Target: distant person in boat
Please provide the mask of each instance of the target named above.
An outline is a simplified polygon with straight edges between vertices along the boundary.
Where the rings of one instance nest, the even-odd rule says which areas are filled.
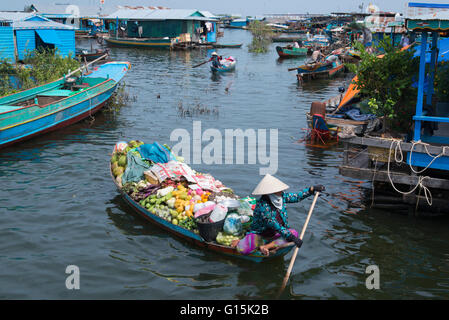
[[[300,48],[299,44],[297,44],[299,43],[295,41],[293,47],[296,48]]]
[[[400,48],[403,48],[409,45],[410,43],[410,42],[407,32],[404,31],[402,34],[401,40],[400,43]]]
[[[324,56],[324,55],[321,51],[321,49],[317,49],[313,51],[311,58],[312,62],[316,63],[321,61]]]
[[[290,187],[268,173],[259,183],[253,192],[253,195],[261,195],[260,199],[257,200],[253,215],[253,221],[251,225],[250,230],[243,239],[234,241],[232,245],[236,247],[236,250],[245,255],[250,254],[258,249],[265,255],[269,255],[270,250],[275,250],[281,246],[289,242],[295,243],[297,247],[301,247],[303,241],[298,238],[298,232],[289,227],[286,207],[285,203],[296,203],[308,197],[316,192],[324,191],[325,187],[321,185],[313,186],[296,193],[289,193],[283,192]]]
[[[212,66],[216,68],[220,68],[222,66],[221,61],[221,57],[215,52],[213,52],[209,61],[212,61]]]

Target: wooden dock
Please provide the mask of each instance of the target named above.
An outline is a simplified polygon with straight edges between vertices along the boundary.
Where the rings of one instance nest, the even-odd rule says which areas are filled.
[[[444,157],[449,156],[449,150],[445,146],[421,143],[414,143],[376,137],[356,137],[341,140],[345,146],[343,164],[338,168],[341,175],[359,180],[364,180],[372,183],[373,195],[369,200],[374,207],[382,208],[386,206],[394,211],[394,208],[400,208],[406,205],[408,214],[416,216],[437,216],[449,213],[449,172],[429,167],[424,171],[425,167],[412,167],[408,164],[411,152],[413,157],[429,153],[434,156]]]

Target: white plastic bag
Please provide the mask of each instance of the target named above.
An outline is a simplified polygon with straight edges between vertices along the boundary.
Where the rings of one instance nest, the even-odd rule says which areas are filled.
[[[212,212],[210,216],[210,220],[213,222],[217,222],[225,219],[227,212],[227,207],[221,204],[217,204]]]

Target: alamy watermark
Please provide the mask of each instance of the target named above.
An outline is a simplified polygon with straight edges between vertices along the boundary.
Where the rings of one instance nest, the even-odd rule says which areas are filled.
[[[225,129],[223,134],[220,130],[212,128],[207,129],[202,132],[201,121],[193,121],[193,126],[192,135],[185,129],[178,128],[172,131],[170,137],[170,141],[177,142],[172,148],[172,152],[177,155],[183,157],[187,164],[204,164],[208,165],[213,164],[247,164],[264,166],[259,169],[259,175],[274,174],[278,171],[278,129]]]
[[[368,265],[365,271],[366,274],[371,274],[366,278],[365,285],[368,290],[376,289],[380,289],[380,271],[378,266],[376,265]]]
[[[67,289],[72,290],[79,290],[80,288],[80,271],[78,266],[74,265],[68,265],[66,268],[65,273],[70,275],[66,278],[65,284]]]

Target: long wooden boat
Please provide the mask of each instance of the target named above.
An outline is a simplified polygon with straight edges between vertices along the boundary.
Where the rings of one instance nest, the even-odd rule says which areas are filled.
[[[78,51],[77,51],[75,55],[82,61],[86,60],[87,61],[92,61],[99,58],[104,55],[109,53],[108,49],[104,50],[100,49],[98,49],[94,52],[83,52],[82,50]]]
[[[233,257],[256,262],[262,262],[285,256],[295,245],[290,243],[284,247],[280,248],[275,252],[267,256],[264,255],[258,250],[248,255],[244,255],[240,253],[233,247],[222,245],[216,242],[207,242],[199,235],[190,230],[189,230],[178,225],[175,225],[168,221],[149,211],[131,198],[127,193],[122,190],[115,180],[110,168],[111,177],[118,190],[125,201],[134,211],[136,213],[148,221],[158,226],[172,234],[178,237],[188,241],[199,247],[218,253]]]
[[[227,58],[222,60],[222,66],[217,68],[212,65],[210,67],[212,72],[229,72],[235,70],[236,62],[236,60],[229,61]]]
[[[241,48],[243,44],[212,44],[213,48]]]
[[[111,46],[128,47],[154,48],[171,48],[171,40],[168,38],[121,38],[107,37],[103,37],[107,44]]]
[[[77,122],[91,115],[100,110],[111,96],[120,81],[130,68],[130,62],[109,62],[94,68],[93,72],[87,75],[76,78],[75,77],[63,78],[47,84],[7,96],[0,98],[0,148],[6,147],[41,134],[61,128]]]
[[[280,58],[285,58],[303,57],[309,54],[309,49],[304,47],[296,48],[292,46],[283,47],[279,46],[276,46],[276,50]]]
[[[345,65],[339,61],[329,63],[325,63],[327,62],[322,63],[306,64],[301,66],[297,68],[297,79],[301,82],[313,79],[322,77],[329,78],[333,77],[340,73],[344,71]]]

